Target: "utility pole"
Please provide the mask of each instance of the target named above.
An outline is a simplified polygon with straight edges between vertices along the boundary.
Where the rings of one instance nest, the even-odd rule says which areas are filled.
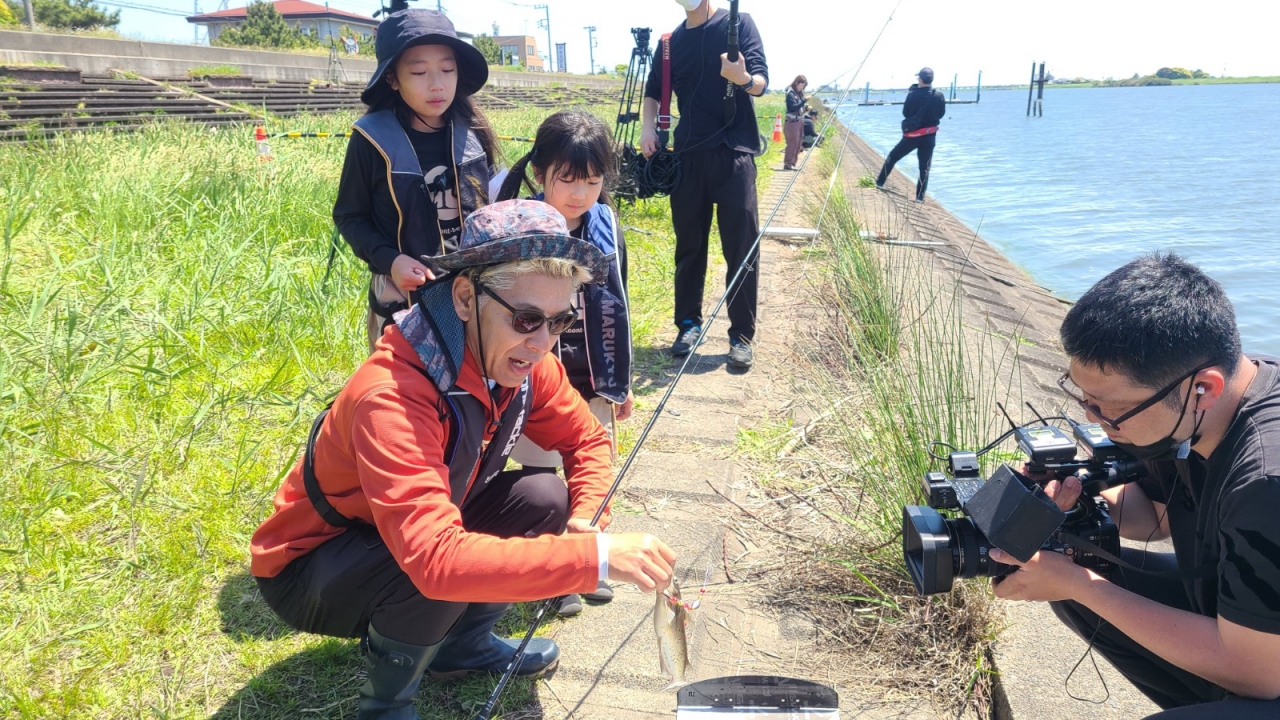
[[[34,31],[36,30],[33,8],[33,0],[24,0],[26,20],[29,30]]]
[[[194,35],[193,44],[199,45],[199,24],[193,24],[193,31]],[[200,14],[199,1],[197,0],[193,0],[193,14],[198,16]]]
[[[595,26],[587,26],[583,28],[586,32],[586,51],[591,59],[591,74],[595,75]]]
[[[547,42],[546,51],[547,61],[545,71],[549,72],[553,71],[552,55],[553,49],[551,34],[551,28],[549,16],[549,5],[545,4],[534,5],[534,9],[540,9],[544,11],[544,19],[538,21],[538,27],[547,29]]]

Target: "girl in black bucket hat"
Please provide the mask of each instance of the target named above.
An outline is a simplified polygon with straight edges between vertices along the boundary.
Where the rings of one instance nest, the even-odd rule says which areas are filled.
[[[389,14],[377,29],[376,50],[378,65],[361,96],[369,112],[356,123],[348,148],[333,214],[336,225],[355,253],[372,271],[366,327],[370,351],[394,313],[409,306],[419,287],[435,276],[419,258],[454,251],[464,218],[489,201],[489,186],[499,148],[491,125],[470,99],[488,80],[488,66],[481,52],[459,38],[447,16],[435,10],[409,9]]]

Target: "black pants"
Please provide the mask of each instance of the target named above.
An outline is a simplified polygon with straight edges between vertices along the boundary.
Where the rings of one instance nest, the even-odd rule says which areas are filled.
[[[876,184],[880,186],[884,185],[897,162],[913,151],[917,152],[919,171],[916,192],[916,198],[921,201],[925,198],[932,158],[936,143],[936,134],[930,134],[917,137],[903,137],[895,147],[891,150],[884,163],[876,180]]]
[[[673,225],[676,237],[674,290],[675,296],[674,318],[677,328],[685,324],[702,325],[702,306],[713,206],[715,205],[723,255],[727,264],[726,283],[730,282],[743,261],[747,259],[747,269],[728,301],[729,335],[731,340],[752,340],[754,336],[758,291],[758,248],[748,257],[759,231],[755,157],[723,147],[717,149],[680,154],[682,177],[670,197]]]
[[[426,646],[442,642],[469,604],[434,600],[424,597],[392,556],[375,527],[361,523],[288,564],[281,573],[272,578],[256,578],[265,601],[285,623],[298,630],[328,636],[353,638],[362,636],[371,622],[382,636],[407,644]],[[462,510],[464,527],[471,531],[502,537],[531,537],[562,532],[567,525],[569,496],[564,481],[554,474],[519,471],[505,471],[467,498]]]
[[[1280,718],[1280,701],[1254,701],[1228,696],[1225,689],[1163,660],[1078,603],[1067,601],[1050,603],[1056,615],[1086,641],[1092,640],[1094,649],[1105,657],[1139,690],[1161,708],[1170,711],[1149,717],[1163,720],[1208,720],[1212,718]],[[1183,583],[1179,580],[1157,578],[1131,571],[1118,571],[1111,582],[1164,605],[1187,611],[1192,610]],[[1135,565],[1156,571],[1175,570],[1176,565],[1171,554],[1146,553],[1136,550],[1124,547],[1121,554],[1123,559]]]

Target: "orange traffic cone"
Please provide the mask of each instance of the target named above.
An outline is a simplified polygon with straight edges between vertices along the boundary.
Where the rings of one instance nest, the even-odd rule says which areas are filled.
[[[775,123],[772,136],[772,142],[776,143],[783,141],[782,115],[778,114],[775,119]]]
[[[255,126],[255,140],[257,147],[259,161],[268,161],[272,159],[269,145],[267,141],[267,135],[263,126]]]

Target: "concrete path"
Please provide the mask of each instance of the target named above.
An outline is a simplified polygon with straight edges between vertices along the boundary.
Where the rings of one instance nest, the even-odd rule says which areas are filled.
[[[831,685],[840,693],[843,719],[935,718],[927,703],[864,696],[844,673],[845,663],[807,618],[772,606],[765,600],[765,581],[778,559],[769,547],[776,537],[752,524],[741,509],[759,499],[747,466],[733,457],[739,430],[753,426],[761,417],[781,417],[790,397],[776,368],[808,310],[788,290],[802,268],[798,244],[769,239],[762,243],[759,326],[754,369],[746,374],[731,374],[726,368],[728,322],[724,312],[717,318],[624,482],[610,530],[618,532],[652,532],[680,553],[678,572],[687,599],[707,584],[691,637],[691,681],[731,675],[766,674],[796,677]],[[564,650],[556,675],[537,686],[543,718],[620,719],[674,717],[677,691],[664,689],[668,680],[660,673],[651,613],[655,597],[621,585],[612,604],[586,608],[582,615],[560,624],[553,634]],[[810,227],[801,192],[792,192],[772,224]],[[763,224],[795,173],[777,172],[759,200]],[[662,393],[652,393],[639,403],[633,423],[646,423]],[[723,289],[723,262],[706,290],[708,312]],[[673,362],[663,377],[647,379],[664,390],[678,365]],[[808,171],[797,185],[823,182]]]

